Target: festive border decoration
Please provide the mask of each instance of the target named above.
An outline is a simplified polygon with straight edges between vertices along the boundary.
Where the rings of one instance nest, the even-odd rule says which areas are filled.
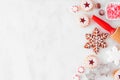
[[[91,54],[87,56],[84,61],[85,64],[82,64],[85,66],[82,66],[78,67],[77,73],[73,76],[73,80],[96,80],[100,77],[110,78],[108,77],[112,76],[114,76],[112,77],[116,80],[119,80],[120,79],[119,75],[120,77],[120,70],[119,66],[117,66],[112,62],[107,63],[107,64],[102,63],[98,62],[100,63],[97,62],[101,60],[99,59],[98,59],[97,55],[93,54]],[[97,66],[92,68],[91,67],[87,67],[90,66],[91,66],[91,63],[92,63],[92,67],[93,66],[97,64]],[[94,60],[91,62],[89,60],[89,59]],[[86,62],[90,64],[87,64],[88,65],[86,66]],[[89,58],[87,57],[93,57],[91,58],[87,59]]]
[[[84,47],[88,49],[92,47],[94,52],[97,53],[95,54],[91,54],[89,55],[85,58],[83,66],[78,67],[77,73],[74,75],[73,79],[76,80],[98,80],[99,76],[100,77],[108,78],[108,80],[109,80],[109,76],[114,78],[114,80],[120,80],[120,65],[119,67],[120,61],[120,50],[115,46],[110,50],[108,50],[105,54],[109,55],[107,57],[108,64],[100,63],[98,58],[97,55],[95,55],[99,52],[100,46],[101,48],[105,48],[107,47],[107,43],[105,42],[105,38],[106,40],[109,34],[107,33],[99,33],[101,32],[97,29],[99,28],[95,28],[91,34],[86,34],[86,38],[88,41],[85,45]],[[96,3],[92,0],[82,0],[80,4],[81,5],[76,5],[72,7],[72,11],[75,13],[82,11],[87,12],[93,10],[95,8],[100,10],[98,12],[100,16],[104,16],[105,14],[105,13],[104,9],[101,9],[101,5],[100,3]],[[116,3],[112,3],[106,7],[107,15],[108,19],[118,19],[119,16],[120,18],[120,14],[116,14],[119,13],[120,13],[120,6],[119,6],[120,4]],[[89,26],[89,24],[90,20],[85,24],[86,20],[90,19],[90,18],[89,17],[85,19],[84,17],[80,17],[79,15],[79,21],[81,25],[80,26],[84,27]],[[114,8],[114,12],[112,9]],[[111,6],[112,4],[113,6]],[[114,7],[112,8],[110,7]],[[115,10],[116,9],[118,10]]]

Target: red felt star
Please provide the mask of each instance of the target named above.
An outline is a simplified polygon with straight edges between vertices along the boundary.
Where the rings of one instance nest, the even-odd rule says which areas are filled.
[[[80,22],[84,23],[86,20],[84,18],[80,18]]]
[[[86,9],[87,6],[88,8],[90,4],[87,2],[84,4]]]
[[[99,28],[95,28],[92,34],[86,34],[86,39],[89,41],[85,44],[84,48],[90,49],[88,48],[93,48],[93,50],[96,54],[97,52],[98,54],[100,47],[105,48],[107,47],[107,43],[103,41],[107,38],[108,34],[109,33],[101,33],[101,35],[98,29]]]
[[[89,60],[89,64],[93,65],[94,63],[94,61],[93,60]]]

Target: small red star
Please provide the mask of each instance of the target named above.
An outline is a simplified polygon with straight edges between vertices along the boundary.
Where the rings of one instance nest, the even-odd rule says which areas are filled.
[[[118,76],[120,80],[120,75],[118,75]]]
[[[80,22],[84,23],[86,20],[84,18],[80,18]]]
[[[88,8],[90,4],[87,2],[84,4],[86,9],[87,6]]]
[[[93,65],[94,63],[94,61],[93,60],[89,60],[89,64]]]

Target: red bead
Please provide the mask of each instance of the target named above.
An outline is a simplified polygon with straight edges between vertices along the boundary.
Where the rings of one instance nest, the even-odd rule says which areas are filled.
[[[101,8],[101,4],[100,3],[96,3],[95,7],[99,9]]]
[[[103,16],[104,14],[105,16],[105,12],[102,8],[99,12],[99,15]]]

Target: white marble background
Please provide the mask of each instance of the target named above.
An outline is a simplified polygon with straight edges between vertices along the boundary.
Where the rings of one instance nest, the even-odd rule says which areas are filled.
[[[78,66],[81,65],[83,60],[85,56],[92,52],[92,50],[87,50],[83,48],[83,46],[86,41],[84,35],[87,32],[91,32],[92,29],[97,26],[97,24],[89,26],[88,28],[80,28],[79,24],[77,24],[76,19],[77,19],[76,14],[73,14],[70,10],[71,6],[74,4],[79,4],[77,3],[81,0],[0,0],[0,80],[72,80],[72,76],[73,76]],[[110,48],[113,44],[115,42],[110,39],[109,38],[108,42],[110,46]],[[111,1],[109,0],[101,0],[101,1],[104,5],[105,3]],[[111,22],[112,25],[116,25],[117,22]],[[94,12],[90,13],[94,15]],[[100,51],[104,53],[104,50]],[[113,1],[115,1],[116,0],[110,0]]]

